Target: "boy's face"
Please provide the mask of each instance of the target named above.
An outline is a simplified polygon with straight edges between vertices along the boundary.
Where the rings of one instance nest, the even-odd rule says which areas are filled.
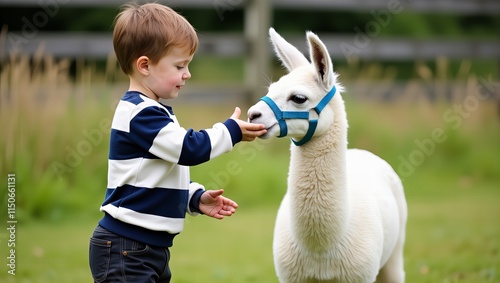
[[[152,64],[148,67],[150,72],[145,82],[147,87],[157,99],[161,98],[166,99],[172,99],[177,97],[180,90],[185,83],[191,76],[188,66],[194,55],[190,55],[185,49],[177,47],[171,47],[167,54],[163,57],[160,60],[157,64]]]

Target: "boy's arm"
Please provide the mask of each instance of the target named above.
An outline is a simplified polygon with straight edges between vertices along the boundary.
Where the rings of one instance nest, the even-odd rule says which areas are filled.
[[[265,127],[263,125],[251,124],[238,119],[241,112],[238,107],[229,119],[222,123],[216,123],[212,128],[199,131],[195,131],[192,129],[186,130],[173,120],[165,110],[158,107],[145,107],[130,120],[130,135],[133,141],[143,148],[159,158],[182,165],[190,166],[200,164],[224,153],[231,151],[234,145],[242,140],[253,140],[257,136],[263,134],[263,130],[255,131],[252,129]]]
[[[163,109],[159,107],[151,106],[140,110],[130,121],[130,138],[139,146],[153,155],[164,160],[182,165],[190,166],[200,164],[209,160],[214,157],[231,150],[235,144],[241,140],[241,132],[236,122],[230,119],[223,123],[217,123],[210,129],[195,131],[192,128],[187,130],[183,128]]]

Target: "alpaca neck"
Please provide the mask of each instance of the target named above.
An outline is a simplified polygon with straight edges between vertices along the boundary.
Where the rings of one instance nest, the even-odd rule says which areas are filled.
[[[336,243],[344,235],[348,214],[346,186],[346,161],[347,139],[347,124],[344,105],[340,95],[334,98],[332,108],[335,114],[334,122],[328,131],[323,135],[314,137],[312,140],[300,147],[292,145],[289,177],[288,184],[291,203],[292,223],[297,238],[310,250],[320,252],[327,249]]]

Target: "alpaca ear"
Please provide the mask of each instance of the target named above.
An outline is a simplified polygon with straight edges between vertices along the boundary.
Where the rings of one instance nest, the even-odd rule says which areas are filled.
[[[330,56],[326,47],[316,34],[307,31],[307,35],[310,53],[310,57],[313,64],[320,80],[326,89],[330,89],[333,85],[333,68]]]
[[[310,64],[304,55],[295,47],[289,43],[282,37],[272,28],[270,28],[269,33],[271,42],[272,42],[276,54],[281,61],[283,65],[287,68],[289,72],[300,66],[306,65]]]

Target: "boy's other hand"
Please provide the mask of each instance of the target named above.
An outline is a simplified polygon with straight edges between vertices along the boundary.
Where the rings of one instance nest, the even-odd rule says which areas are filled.
[[[253,124],[239,119],[239,118],[241,114],[241,109],[238,107],[236,107],[231,117],[230,118],[236,121],[238,124],[242,132],[242,141],[251,141],[255,140],[255,138],[262,135],[266,133],[265,125],[261,124]]]
[[[238,204],[230,199],[223,196],[222,195],[224,191],[222,188],[218,190],[208,190],[203,193],[200,199],[199,210],[206,215],[210,216],[217,219],[222,219],[226,216],[230,216],[235,213],[236,209],[238,208]]]

